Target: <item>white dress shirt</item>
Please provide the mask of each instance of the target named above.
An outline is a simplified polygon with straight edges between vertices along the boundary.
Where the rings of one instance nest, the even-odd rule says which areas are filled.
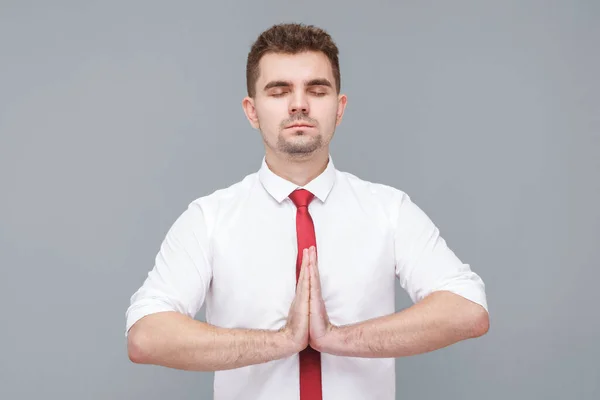
[[[298,186],[274,174],[263,159],[261,169],[233,185],[197,199],[180,215],[166,235],[146,280],[133,296],[126,314],[126,331],[143,316],[162,311],[176,311],[193,318],[206,300],[206,322],[225,328],[279,329],[284,326],[295,294],[297,245],[295,220],[296,208],[288,197]],[[336,170],[330,157],[326,170],[303,188],[316,195],[308,209],[314,221],[323,299],[331,322],[335,325],[351,324],[395,312],[395,278],[415,303],[436,290],[451,291],[487,308],[485,289],[482,279],[457,257],[440,236],[437,228],[421,209],[416,206],[405,193],[392,187],[359,179],[354,175]],[[395,396],[395,360],[391,358],[364,358],[335,356],[322,353],[323,400],[393,400]],[[298,354],[288,358],[231,370],[215,372],[214,399],[299,400],[299,367]]]

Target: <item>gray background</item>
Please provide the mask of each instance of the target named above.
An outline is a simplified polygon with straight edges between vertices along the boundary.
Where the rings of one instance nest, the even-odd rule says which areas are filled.
[[[486,280],[492,327],[488,335],[427,354],[397,360],[397,399],[600,399],[598,284],[600,212],[600,81],[600,3],[592,1],[436,1],[371,2],[363,7],[343,0],[318,2],[245,1],[204,3],[197,1],[113,2],[51,2],[0,1],[0,301],[2,305],[0,372],[0,399],[209,399],[213,375],[131,364],[127,357],[123,317],[131,296],[145,278],[167,229],[191,200],[233,183],[259,168],[263,150],[259,134],[250,128],[240,107],[245,91],[245,60],[250,44],[262,30],[278,22],[297,21],[316,24],[330,31],[341,49],[342,91],[349,96],[349,107],[333,142],[332,152],[337,168],[405,190],[432,217],[453,249]],[[399,289],[398,309],[411,305],[407,296]]]

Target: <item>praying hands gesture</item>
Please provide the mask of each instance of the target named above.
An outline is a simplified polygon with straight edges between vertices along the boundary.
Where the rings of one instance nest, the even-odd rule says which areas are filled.
[[[298,280],[295,298],[291,306],[286,325],[282,330],[291,340],[294,345],[296,351],[300,351],[310,345],[314,350],[322,350],[322,345],[335,328],[330,322],[327,313],[321,292],[321,287],[315,246],[312,246],[308,249],[303,250],[301,269]]]
[[[483,335],[487,330],[487,313],[479,305],[448,291],[439,291],[431,294],[413,306],[396,313],[353,324],[341,326],[333,326],[330,322],[322,295],[315,246],[303,250],[301,269],[297,285],[296,294],[291,306],[286,325],[281,329],[291,346],[290,351],[297,353],[309,346],[318,351],[340,356],[365,357],[403,357],[427,352],[445,347],[458,341]]]

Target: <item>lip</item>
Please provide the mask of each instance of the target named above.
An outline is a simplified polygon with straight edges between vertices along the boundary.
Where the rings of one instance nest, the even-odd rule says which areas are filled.
[[[286,128],[286,129],[297,128],[314,128],[314,126],[313,125],[305,124],[294,124],[287,127]]]

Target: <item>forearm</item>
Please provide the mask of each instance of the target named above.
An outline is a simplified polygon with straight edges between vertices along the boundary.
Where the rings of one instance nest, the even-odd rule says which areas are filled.
[[[294,354],[294,347],[282,332],[263,330],[229,329],[221,328],[195,320],[175,312],[163,312],[146,316],[137,322],[131,329],[128,336],[129,358],[136,363],[157,365],[184,370],[205,371],[227,370],[270,361],[286,357]]]
[[[394,358],[414,355],[432,351],[448,346],[459,341],[483,335],[488,330],[488,320],[487,313],[483,307],[453,293],[445,292],[435,292],[421,301],[406,309],[391,315],[381,317],[351,325],[334,327],[322,345],[321,351],[341,356],[376,358]]]

